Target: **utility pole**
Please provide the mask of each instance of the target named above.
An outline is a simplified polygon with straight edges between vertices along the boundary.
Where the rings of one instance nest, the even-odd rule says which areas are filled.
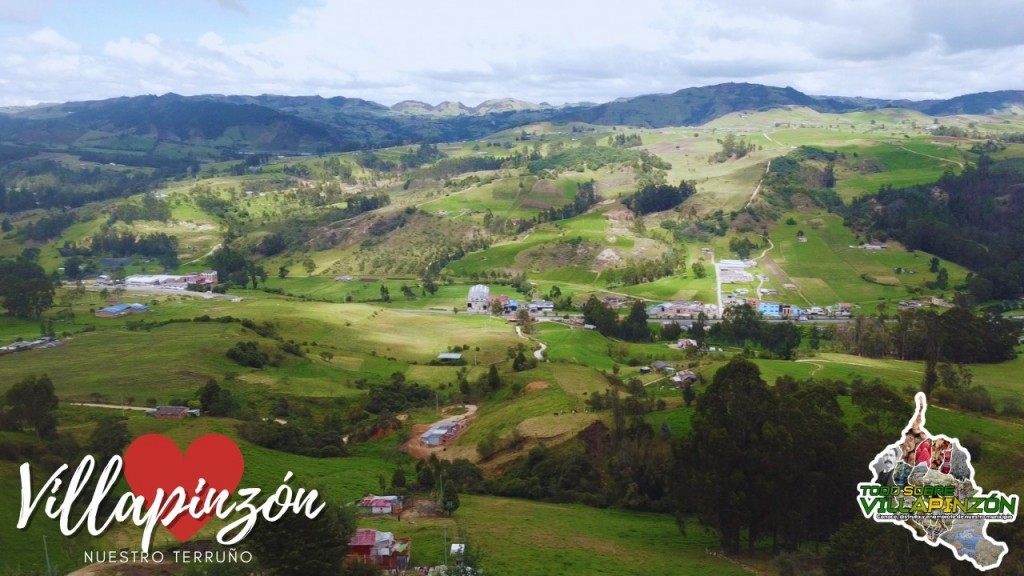
[[[47,540],[46,535],[43,535],[44,550],[44,554],[47,566],[47,576],[54,576],[51,568],[50,561],[48,554]]]
[[[447,535],[448,527],[446,524],[444,527],[444,562],[446,569],[448,565],[448,552]]]

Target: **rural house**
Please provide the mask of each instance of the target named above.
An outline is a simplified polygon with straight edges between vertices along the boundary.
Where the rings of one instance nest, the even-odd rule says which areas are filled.
[[[373,515],[399,513],[403,510],[403,497],[391,495],[385,496],[378,496],[370,494],[358,502],[357,508],[359,512]]]
[[[670,373],[674,372],[673,366],[667,362],[658,360],[651,363],[651,368],[657,372]]]
[[[358,529],[348,544],[348,555],[361,561],[371,563],[382,569],[391,570],[405,570],[408,566],[411,544],[411,539],[395,539],[392,532],[382,532],[372,529]]]

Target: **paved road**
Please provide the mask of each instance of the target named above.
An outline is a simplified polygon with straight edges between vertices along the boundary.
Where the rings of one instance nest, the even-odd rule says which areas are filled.
[[[145,411],[153,409],[149,407],[112,404],[92,403],[71,403],[71,405],[76,406],[99,408],[127,410]]]

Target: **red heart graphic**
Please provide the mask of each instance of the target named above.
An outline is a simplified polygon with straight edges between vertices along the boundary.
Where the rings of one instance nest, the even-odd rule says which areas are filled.
[[[151,508],[158,489],[163,489],[165,502],[175,488],[180,487],[186,492],[186,503],[194,496],[200,479],[206,480],[199,494],[200,501],[198,508],[202,508],[209,490],[234,492],[240,481],[244,468],[244,459],[237,445],[229,437],[218,434],[207,434],[196,439],[184,455],[176,444],[166,436],[159,434],[147,434],[138,438],[129,445],[123,458],[125,479],[136,496],[144,498],[147,510]],[[179,515],[167,528],[182,542],[187,540],[212,518],[213,512],[203,515],[198,520],[186,512]],[[170,507],[160,520],[171,514]]]

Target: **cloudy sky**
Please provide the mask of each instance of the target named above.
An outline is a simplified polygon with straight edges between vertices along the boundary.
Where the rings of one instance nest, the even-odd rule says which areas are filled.
[[[486,99],[508,97],[551,103],[598,101],[732,81],[788,86],[813,94],[922,99],[991,90],[1024,88],[1024,3],[1019,0],[855,0],[518,0],[500,3],[481,0],[13,0],[0,0],[0,106],[174,92],[187,95],[207,93],[310,95],[360,97],[387,104],[413,98],[434,104],[448,99],[474,105]]]

